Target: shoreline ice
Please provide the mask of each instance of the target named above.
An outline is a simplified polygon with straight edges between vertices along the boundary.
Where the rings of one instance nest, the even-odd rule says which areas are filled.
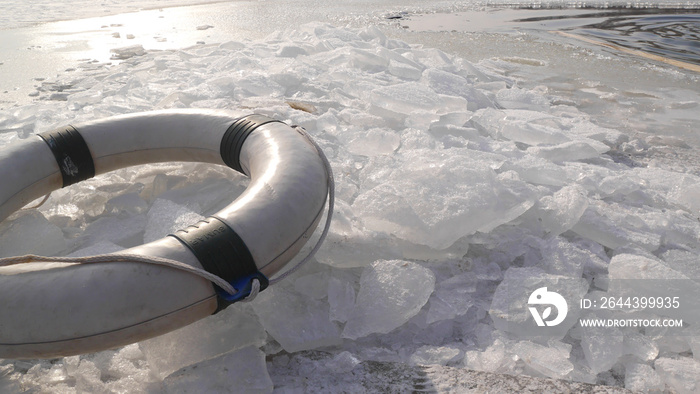
[[[635,390],[653,390],[667,386],[679,392],[693,392],[700,366],[697,336],[691,329],[679,335],[623,329],[612,341],[573,326],[560,339],[542,342],[506,329],[490,315],[516,301],[503,290],[523,279],[576,281],[584,293],[599,293],[623,271],[632,276],[635,261],[663,268],[668,277],[689,270],[700,246],[699,208],[700,180],[695,162],[674,163],[673,155],[697,156],[697,146],[678,144],[679,140],[597,126],[595,116],[577,108],[577,102],[534,87],[520,88],[508,68],[520,63],[493,59],[473,63],[442,51],[391,38],[375,27],[352,29],[315,23],[273,34],[261,40],[201,45],[179,50],[138,52],[116,66],[86,65],[73,74],[61,98],[0,111],[1,144],[71,122],[157,108],[244,108],[304,126],[322,146],[338,175],[337,208],[330,236],[315,261],[249,305],[235,307],[180,331],[117,350],[50,361],[2,361],[5,388],[59,392],[176,391],[192,387],[224,390],[236,379],[235,389],[295,391],[334,386],[333,376],[366,370],[372,365],[413,376],[412,365],[431,364],[435,383],[456,368],[622,386]],[[0,225],[0,252],[17,254],[33,250],[19,235],[42,231],[46,254],[110,251],[140,243],[158,229],[215,211],[245,188],[246,179],[207,165],[168,163],[122,170],[53,194],[47,204],[37,210],[19,213]],[[419,285],[421,293],[397,303],[382,291],[385,286],[401,292]],[[699,105],[693,96],[667,103],[687,115]],[[342,382],[348,390],[368,388],[369,383]],[[358,328],[366,317],[388,320]],[[304,379],[319,372],[330,372],[330,379]],[[288,102],[302,103],[312,113],[293,108]],[[218,332],[210,337],[195,335],[205,329]]]

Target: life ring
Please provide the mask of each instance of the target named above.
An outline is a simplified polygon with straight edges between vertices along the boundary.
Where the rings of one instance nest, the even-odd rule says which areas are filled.
[[[256,280],[265,288],[267,279],[279,272],[299,251],[315,230],[322,216],[332,178],[324,156],[303,132],[284,123],[261,115],[240,116],[220,111],[169,110],[126,115],[65,127],[16,142],[0,150],[0,220],[34,200],[54,190],[112,170],[134,165],[170,161],[194,161],[226,165],[249,176],[251,180],[245,191],[228,206],[201,222],[156,241],[125,250],[121,254],[165,259],[204,269],[230,282]],[[72,355],[113,348],[156,336],[186,325],[218,311],[226,301],[209,280],[172,267],[107,259],[97,264],[32,263],[0,267],[0,358],[43,358]]]

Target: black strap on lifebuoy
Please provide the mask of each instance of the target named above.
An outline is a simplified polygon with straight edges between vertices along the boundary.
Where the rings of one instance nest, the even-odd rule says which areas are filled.
[[[55,157],[63,179],[63,187],[91,178],[95,176],[95,169],[92,155],[85,141],[80,133],[72,126],[68,126],[40,134],[39,135],[47,144]]]
[[[275,122],[284,123],[263,115],[257,115],[253,114],[237,119],[226,131],[222,139],[220,147],[220,153],[223,160],[227,166],[241,173],[245,173],[240,163],[240,154],[243,144],[248,136],[258,127],[268,123]]]
[[[244,294],[229,295],[217,286],[218,302],[218,308],[215,313],[223,309],[230,304],[248,296],[244,293],[249,290],[245,288],[253,278],[260,280],[260,292],[268,286],[269,282],[266,277],[259,272],[248,248],[238,234],[224,222],[214,217],[209,217],[193,225],[169,235],[178,239],[191,250],[205,270],[222,278],[233,285],[236,290]]]

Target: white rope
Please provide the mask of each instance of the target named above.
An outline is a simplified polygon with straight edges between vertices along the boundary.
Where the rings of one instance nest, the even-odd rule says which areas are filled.
[[[49,193],[45,195],[41,201],[35,205],[22,208],[21,211],[28,210],[36,209],[40,207],[48,200],[51,195],[51,192],[49,192]]]
[[[146,256],[131,254],[123,254],[115,253],[81,257],[53,257],[33,255],[32,254],[20,256],[10,257],[0,259],[0,267],[19,264],[38,262],[74,263],[83,264],[117,262],[132,262],[152,264],[174,268],[200,276],[214,283],[231,294],[235,294],[236,290],[226,281],[220,277],[202,269],[175,260],[152,256]]]
[[[0,267],[26,263],[39,262],[73,263],[84,264],[114,262],[133,262],[159,265],[177,269],[197,275],[210,281],[232,295],[237,293],[233,286],[224,279],[205,270],[175,260],[159,257],[115,253],[81,257],[51,257],[28,254],[28,255],[0,258]],[[330,227],[334,205],[335,184],[331,166],[327,158],[318,145],[302,127],[295,128],[314,146],[321,158],[328,175],[328,194],[329,200],[326,221],[323,231],[319,239],[308,255],[301,260],[288,270],[274,279],[270,280],[270,284],[277,283],[297,270],[311,259],[319,249],[326,237]],[[252,301],[260,291],[260,282],[253,278],[251,291],[249,295],[241,301]],[[47,195],[40,205],[48,199]]]
[[[258,279],[257,278],[253,278],[251,285],[251,290],[248,296],[239,301],[240,302],[250,302],[254,300],[259,293],[260,291],[260,283]]]

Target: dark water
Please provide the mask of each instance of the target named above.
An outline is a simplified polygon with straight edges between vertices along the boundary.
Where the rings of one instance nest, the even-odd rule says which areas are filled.
[[[568,16],[564,15],[528,18],[520,19],[521,22],[536,22],[598,40],[635,50],[639,50],[672,59],[700,65],[700,10],[668,9],[621,9],[617,10],[593,10],[589,13]]]

